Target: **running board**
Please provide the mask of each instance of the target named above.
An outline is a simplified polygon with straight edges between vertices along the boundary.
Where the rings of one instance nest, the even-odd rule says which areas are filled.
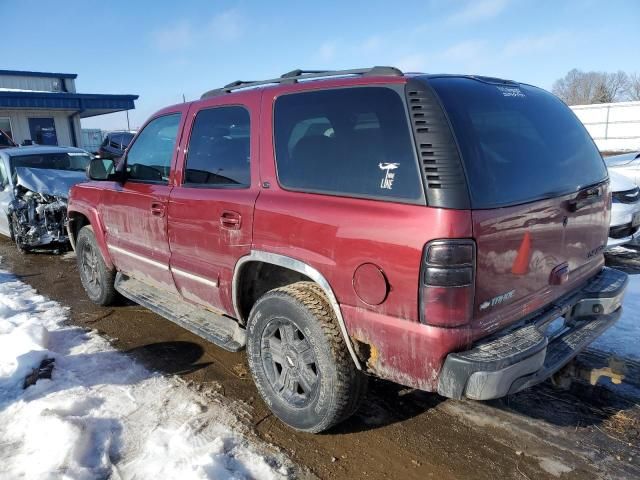
[[[166,292],[142,282],[118,273],[115,282],[115,289],[125,297],[141,305],[187,330],[215,344],[228,351],[236,352],[244,348],[246,341],[246,332],[234,319],[210,311],[186,301],[176,294]]]

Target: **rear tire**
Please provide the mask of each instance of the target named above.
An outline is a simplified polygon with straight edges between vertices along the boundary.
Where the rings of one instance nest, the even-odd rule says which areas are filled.
[[[262,397],[275,415],[286,424],[297,430],[313,433],[324,431],[349,417],[357,410],[366,392],[367,377],[354,365],[332,309],[321,289],[311,282],[300,282],[269,291],[258,300],[252,309],[247,324],[247,352],[249,365],[255,382]]]
[[[117,297],[117,293],[114,287],[116,270],[107,268],[99,248],[96,241],[95,235],[91,226],[87,225],[82,228],[78,235],[76,243],[76,255],[78,268],[82,284],[88,296],[94,303],[105,306],[113,304]]]

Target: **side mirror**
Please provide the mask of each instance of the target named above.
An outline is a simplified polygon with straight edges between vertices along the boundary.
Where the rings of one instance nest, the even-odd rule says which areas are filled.
[[[119,175],[116,171],[116,163],[111,159],[97,158],[93,158],[88,165],[86,174],[90,180],[101,181],[110,181],[119,180]]]

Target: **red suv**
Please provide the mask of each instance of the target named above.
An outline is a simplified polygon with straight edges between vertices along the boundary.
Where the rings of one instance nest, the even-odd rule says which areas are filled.
[[[547,379],[619,318],[627,275],[603,266],[611,203],[607,171],[595,144],[568,107],[550,93],[532,86],[494,78],[454,75],[406,75],[392,67],[343,71],[294,71],[272,80],[233,83],[203,95],[200,100],[168,107],[153,115],[136,136],[117,168],[111,160],[94,159],[87,172],[93,181],[72,188],[69,205],[69,233],[77,253],[79,272],[88,296],[97,304],[110,304],[118,292],[230,351],[246,348],[249,365],[262,398],[282,421],[297,429],[312,432],[322,431],[353,414],[364,396],[368,374],[452,398],[491,399],[514,393]]]

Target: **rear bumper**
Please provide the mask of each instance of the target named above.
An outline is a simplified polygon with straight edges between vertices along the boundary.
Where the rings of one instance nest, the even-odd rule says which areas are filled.
[[[488,400],[514,393],[544,381],[565,365],[583,349],[617,321],[621,314],[621,305],[628,279],[625,273],[609,268],[604,269],[578,291],[556,301],[541,313],[521,324],[477,342],[469,351],[448,354],[438,380],[438,393],[449,398],[468,398],[476,400]],[[560,317],[564,317],[564,328],[554,333],[547,334],[550,324]]]

